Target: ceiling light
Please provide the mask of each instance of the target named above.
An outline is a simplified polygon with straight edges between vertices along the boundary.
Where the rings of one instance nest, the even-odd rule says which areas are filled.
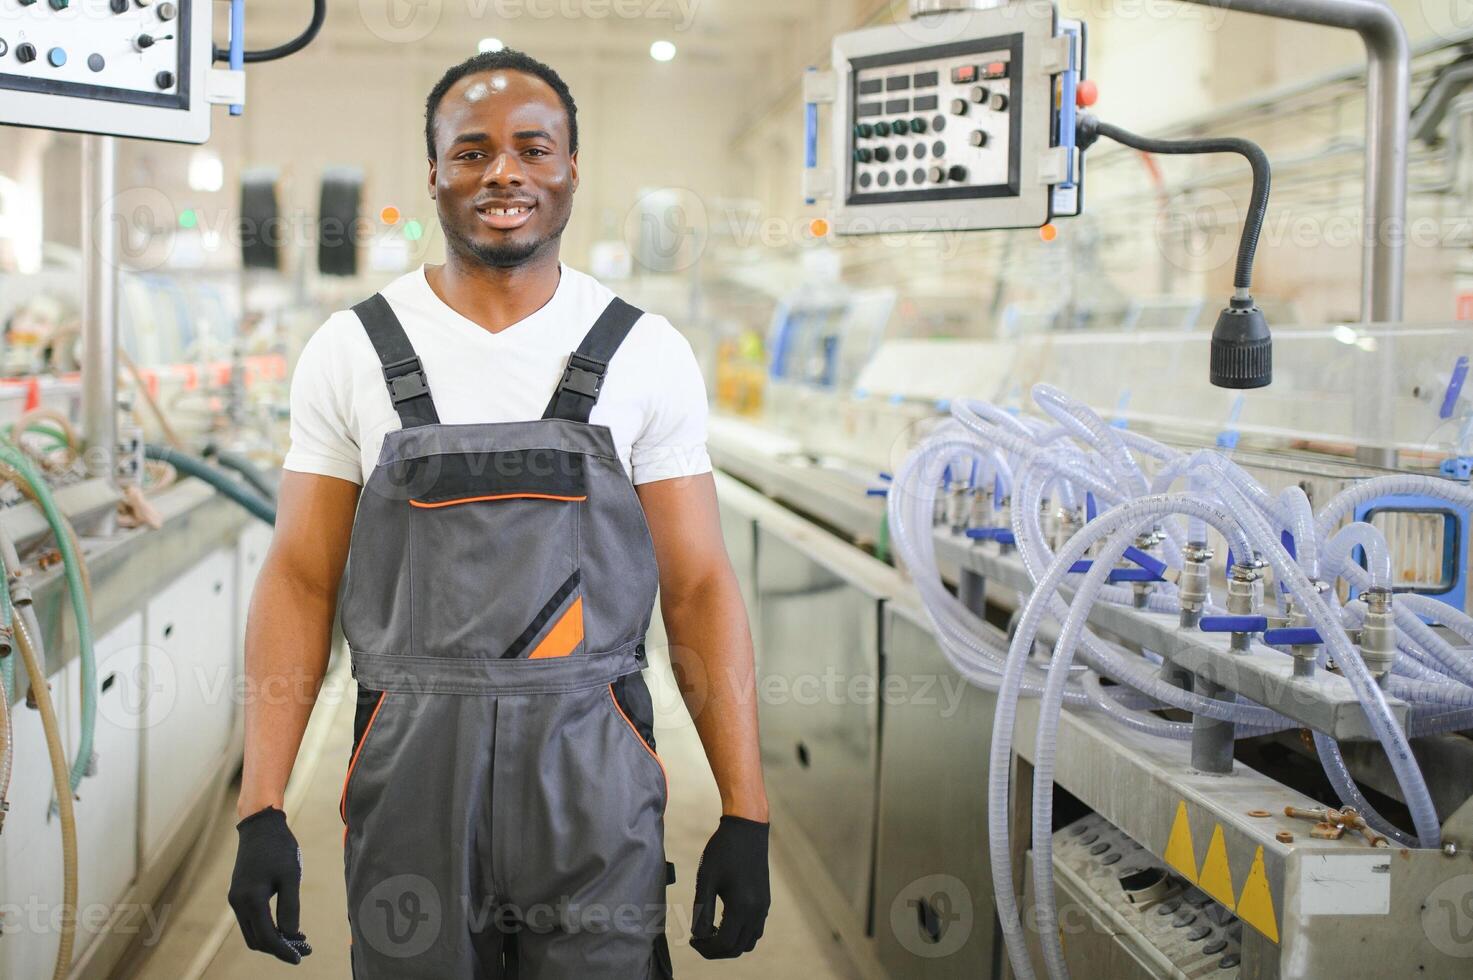
[[[676,51],[676,47],[673,42],[666,40],[659,40],[652,43],[650,47],[650,55],[652,59],[661,62],[669,62],[675,57]]]

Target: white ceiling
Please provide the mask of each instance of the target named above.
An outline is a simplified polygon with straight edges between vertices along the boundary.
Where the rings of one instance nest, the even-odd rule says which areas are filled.
[[[532,53],[571,54],[612,61],[647,56],[650,43],[660,38],[675,42],[682,57],[706,63],[748,63],[788,41],[824,0],[328,0],[328,16],[323,32],[306,55],[329,56],[335,51],[359,53],[376,48],[399,57],[421,54],[441,65],[450,52],[474,53],[479,38],[493,36]],[[247,9],[247,45],[253,49],[275,45],[298,33],[310,19],[311,0],[252,0]],[[217,42],[224,43],[224,4],[217,4]]]

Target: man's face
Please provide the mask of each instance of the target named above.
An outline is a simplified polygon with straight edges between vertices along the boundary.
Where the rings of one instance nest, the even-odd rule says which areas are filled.
[[[548,248],[556,252],[557,242],[568,221],[577,184],[577,157],[569,151],[568,117],[554,89],[538,78],[519,71],[497,71],[469,75],[456,83],[445,95],[435,115],[436,159],[430,162],[429,182],[448,245],[462,255],[490,266],[505,268],[519,265]]]

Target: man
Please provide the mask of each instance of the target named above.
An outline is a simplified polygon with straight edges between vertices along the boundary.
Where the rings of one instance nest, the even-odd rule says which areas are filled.
[[[451,69],[430,93],[425,116],[430,188],[448,247],[445,265],[413,271],[352,310],[335,314],[306,344],[292,382],[292,432],[273,543],[253,596],[246,637],[248,689],[239,850],[230,896],[248,946],[295,964],[310,951],[299,922],[300,852],[281,811],[285,786],[324,671],[340,578],[345,577],[342,617],[359,689],[354,745],[342,802],[354,978],[669,978],[664,929],[663,813],[668,789],[654,748],[644,646],[657,584],[675,666],[708,682],[686,697],[720,791],[724,814],[700,861],[691,944],[707,958],[740,956],[760,939],[768,907],[767,805],[758,756],[751,640],[740,595],[723,546],[705,441],[705,392],[690,347],[665,319],[638,311],[558,258],[578,179],[577,108],[555,71],[517,51],[477,56]]]

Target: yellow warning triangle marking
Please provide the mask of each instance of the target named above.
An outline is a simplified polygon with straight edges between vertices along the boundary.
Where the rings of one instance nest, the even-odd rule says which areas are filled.
[[[1220,824],[1215,826],[1202,867],[1198,884],[1209,895],[1230,910],[1234,910],[1235,904],[1232,877],[1227,855],[1223,830]]]
[[[1260,845],[1257,849],[1235,911],[1241,919],[1276,944],[1280,941],[1269,883],[1267,879],[1263,856],[1263,849]]]
[[[1172,867],[1194,884],[1198,881],[1195,851],[1185,802],[1180,800],[1163,857]]]

